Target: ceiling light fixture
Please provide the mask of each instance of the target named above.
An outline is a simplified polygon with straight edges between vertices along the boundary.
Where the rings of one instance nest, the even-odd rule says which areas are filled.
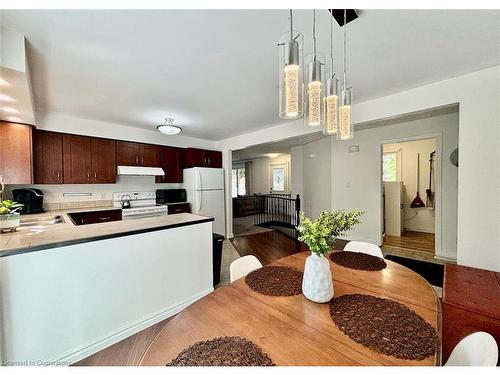
[[[306,59],[309,63],[307,65],[308,69],[307,76],[308,77],[305,104],[305,111],[304,122],[306,126],[321,126],[323,122],[324,110],[324,104],[323,102],[324,98],[322,78],[324,77],[323,71],[324,67],[324,58],[317,53],[316,46],[316,21],[315,10],[313,10],[313,27],[312,31],[313,37],[313,54]]]
[[[352,95],[351,87],[348,87],[347,80],[346,67],[347,35],[347,11],[348,10],[344,9],[344,35],[343,56],[344,62],[343,81],[343,85],[341,101],[341,105],[339,109],[339,130],[337,134],[337,139],[344,140],[348,140],[353,138],[353,130],[351,101]]]
[[[276,153],[267,153],[269,154],[265,154],[270,158],[275,158],[281,155],[282,154]]]
[[[172,118],[167,117],[165,120],[166,124],[161,125],[157,126],[157,130],[164,134],[169,135],[175,135],[181,132],[182,130],[180,127],[173,125],[174,119]]]
[[[0,95],[0,101],[7,102],[14,102],[15,100],[11,97],[7,95],[1,94]]]
[[[293,12],[290,8],[290,31],[285,33],[281,36],[278,44],[279,50],[279,116],[283,119],[293,119],[300,118],[303,114],[303,102],[302,53],[303,37],[301,33],[293,30]]]
[[[21,113],[16,109],[11,107],[2,107],[2,111],[6,113],[13,114],[17,114]]]
[[[338,103],[339,81],[337,77],[335,77],[333,50],[333,17],[330,17],[330,51],[329,74],[326,85],[325,112],[325,116],[323,132],[324,134],[331,135],[336,134],[338,129]]]

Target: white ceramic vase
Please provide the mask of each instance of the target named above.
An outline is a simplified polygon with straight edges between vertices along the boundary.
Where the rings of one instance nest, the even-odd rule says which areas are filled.
[[[332,276],[331,274],[329,260],[323,256],[319,256],[313,253],[308,257],[306,259],[304,273],[302,284],[302,291],[305,297],[314,302],[321,303],[325,303],[330,301],[334,294]]]

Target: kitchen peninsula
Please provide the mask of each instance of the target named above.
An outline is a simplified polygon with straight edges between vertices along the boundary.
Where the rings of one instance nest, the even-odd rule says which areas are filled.
[[[0,235],[0,282],[2,346],[0,352],[0,362],[13,365],[27,362],[61,364],[72,363],[160,321],[178,312],[191,303],[212,291],[212,218],[185,213],[79,226],[73,224],[65,211],[53,212],[63,217],[65,223],[42,226],[22,227],[17,232]]]

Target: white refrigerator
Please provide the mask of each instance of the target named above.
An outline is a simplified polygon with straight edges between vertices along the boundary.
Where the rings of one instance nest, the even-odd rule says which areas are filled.
[[[213,223],[213,232],[218,234],[225,235],[225,221],[224,198],[224,176],[223,169],[195,167],[183,170],[183,181],[187,194],[187,200],[191,205],[192,213],[212,217],[216,220]]]

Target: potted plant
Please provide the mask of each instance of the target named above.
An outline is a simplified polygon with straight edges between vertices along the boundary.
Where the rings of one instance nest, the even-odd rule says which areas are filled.
[[[20,213],[18,212],[22,207],[23,205],[18,203],[11,200],[0,200],[0,231],[11,230],[16,228],[20,226]]]
[[[305,297],[312,301],[320,303],[328,302],[333,296],[333,284],[329,261],[325,255],[330,251],[337,237],[341,236],[350,230],[357,224],[361,223],[360,217],[364,212],[356,210],[350,211],[343,210],[327,211],[322,212],[316,220],[308,219],[302,211],[300,214],[300,224],[297,228],[299,235],[299,240],[308,246],[311,251],[311,255],[306,259],[302,286],[302,290]]]

